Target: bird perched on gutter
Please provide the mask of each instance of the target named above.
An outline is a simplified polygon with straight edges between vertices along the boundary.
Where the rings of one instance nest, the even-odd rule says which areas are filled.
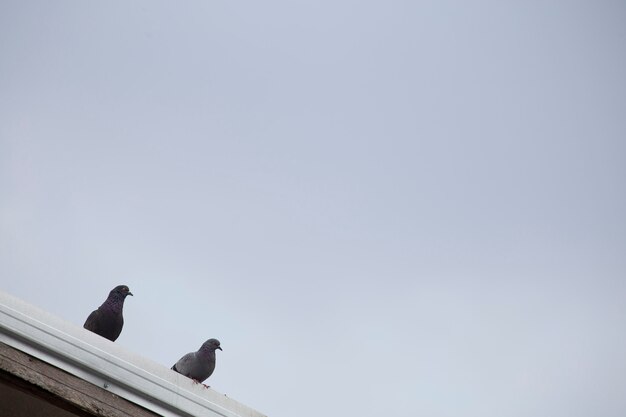
[[[188,353],[181,358],[173,365],[171,369],[191,379],[196,383],[201,383],[209,377],[214,371],[216,363],[216,349],[222,350],[219,340],[215,339],[210,339],[204,342],[198,351]],[[207,388],[209,386],[202,384]]]
[[[110,292],[108,297],[99,308],[91,313],[86,320],[83,327],[88,330],[93,332],[111,341],[115,341],[119,336],[122,330],[124,322],[123,315],[123,308],[125,299],[128,295],[133,296],[127,285],[118,285]]]

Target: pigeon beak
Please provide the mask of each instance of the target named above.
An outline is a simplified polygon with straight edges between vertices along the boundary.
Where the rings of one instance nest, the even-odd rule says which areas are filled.
[[[127,295],[134,296],[132,293],[132,292],[129,291],[127,294]]]
[[[216,348],[222,351],[222,348],[219,346]]]

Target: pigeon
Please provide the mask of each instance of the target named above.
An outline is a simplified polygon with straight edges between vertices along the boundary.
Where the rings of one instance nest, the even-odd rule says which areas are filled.
[[[109,292],[109,296],[99,308],[91,313],[86,320],[83,327],[88,330],[93,332],[111,341],[115,341],[120,335],[124,323],[122,311],[125,299],[128,295],[134,296],[129,290],[128,286],[124,285],[119,285]]]
[[[215,339],[210,339],[204,342],[198,351],[188,353],[181,358],[173,365],[171,369],[193,380],[195,384],[201,383],[209,377],[214,372],[216,361],[216,349],[222,350],[219,340]],[[202,384],[207,388],[209,386]]]

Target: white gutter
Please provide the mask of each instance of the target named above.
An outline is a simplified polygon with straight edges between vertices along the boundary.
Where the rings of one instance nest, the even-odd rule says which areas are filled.
[[[126,351],[108,340],[65,321],[0,291],[0,341],[15,348],[25,352],[156,413],[166,416],[247,417],[266,417],[260,413],[199,384],[193,385],[189,379],[161,365]]]

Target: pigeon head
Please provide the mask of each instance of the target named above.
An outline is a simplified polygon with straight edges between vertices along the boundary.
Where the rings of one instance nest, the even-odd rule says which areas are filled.
[[[210,339],[203,343],[203,344],[200,349],[201,350],[209,351],[213,352],[217,349],[222,350],[219,340],[215,339]]]
[[[128,287],[129,286],[123,285],[117,285],[109,294],[109,298],[121,299],[124,300],[128,295],[133,296]]]

